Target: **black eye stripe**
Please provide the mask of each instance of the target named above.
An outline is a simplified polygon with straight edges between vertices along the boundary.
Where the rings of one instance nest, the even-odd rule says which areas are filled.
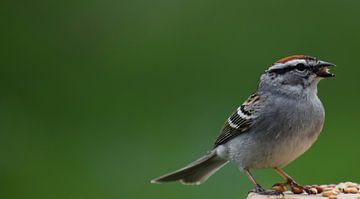
[[[295,68],[300,71],[303,71],[310,68],[310,67],[303,64],[304,63],[300,63],[296,65]]]
[[[296,65],[296,69],[302,70],[305,69],[305,65],[302,63],[300,63]]]

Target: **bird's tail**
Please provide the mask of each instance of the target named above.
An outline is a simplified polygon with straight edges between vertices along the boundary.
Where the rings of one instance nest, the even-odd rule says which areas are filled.
[[[178,170],[162,176],[151,181],[151,183],[162,183],[166,182],[179,181],[184,184],[191,185],[198,185],[205,181],[213,174],[228,162],[228,161],[221,158],[216,155],[216,151],[214,150],[206,155],[184,167],[184,168]]]

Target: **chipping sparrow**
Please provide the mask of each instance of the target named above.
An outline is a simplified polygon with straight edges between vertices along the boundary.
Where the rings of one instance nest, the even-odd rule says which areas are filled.
[[[336,65],[308,56],[296,55],[278,60],[265,71],[261,76],[257,91],[248,98],[227,120],[219,136],[215,142],[213,149],[204,156],[181,169],[165,175],[151,181],[153,183],[158,183],[174,181],[179,181],[185,184],[199,184],[203,182],[220,168],[230,161],[234,163],[240,170],[244,172],[253,184],[255,192],[263,194],[280,194],[280,191],[268,191],[264,189],[256,182],[249,169],[273,168],[278,173],[287,181],[276,186],[289,186],[293,189],[309,191],[306,187],[300,186],[288,175],[280,169],[304,153],[316,140],[322,129],[325,115],[323,106],[317,95],[317,86],[320,80],[329,77],[335,77],[329,71],[328,67]]]

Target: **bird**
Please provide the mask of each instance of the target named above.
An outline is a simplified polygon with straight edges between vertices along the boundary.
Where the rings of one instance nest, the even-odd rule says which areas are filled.
[[[254,187],[251,191],[265,195],[280,195],[282,191],[263,188],[255,179],[250,171],[252,169],[273,169],[287,181],[283,183],[278,183],[273,186],[290,186],[292,190],[296,190],[300,193],[306,192],[311,194],[309,187],[298,184],[293,178],[281,169],[307,151],[318,138],[323,128],[325,115],[324,107],[317,94],[317,88],[319,81],[336,76],[328,69],[336,65],[307,55],[293,55],[278,60],[267,68],[261,75],[256,91],[239,107],[228,117],[211,149],[202,157],[180,169],[152,180],[151,183],[161,183],[177,181],[187,185],[198,185],[204,182],[213,174],[225,165],[231,162],[248,177]]]

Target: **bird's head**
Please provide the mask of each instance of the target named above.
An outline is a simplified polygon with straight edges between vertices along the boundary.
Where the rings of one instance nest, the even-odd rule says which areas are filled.
[[[302,55],[295,55],[280,59],[269,67],[261,77],[260,86],[264,89],[274,89],[283,90],[286,92],[293,92],[298,94],[309,91],[317,93],[316,92],[317,85],[319,81],[325,78],[334,77],[335,75],[329,72],[329,67],[335,66],[334,64],[324,61],[318,59],[313,57]]]

